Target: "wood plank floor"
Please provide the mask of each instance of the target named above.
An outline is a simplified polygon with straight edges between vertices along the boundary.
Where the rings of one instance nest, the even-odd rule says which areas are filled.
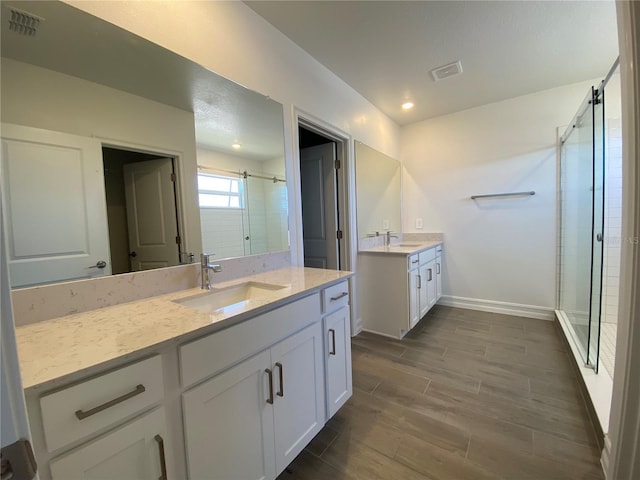
[[[565,347],[555,324],[546,321],[436,306],[405,339],[399,341],[363,332],[352,340],[354,395],[277,480],[486,480],[588,480],[603,479],[595,436]]]

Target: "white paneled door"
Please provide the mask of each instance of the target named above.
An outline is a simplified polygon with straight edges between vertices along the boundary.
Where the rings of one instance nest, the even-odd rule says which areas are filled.
[[[111,272],[102,156],[100,140],[11,124],[2,124],[1,136],[2,140],[0,170],[4,203],[9,266],[12,285],[16,287],[107,275]]]
[[[322,145],[306,148],[300,150],[300,166],[303,219],[304,262],[307,267],[339,269],[338,255],[338,240],[337,236],[338,222],[336,200],[337,185],[335,165],[336,155],[335,142]]]
[[[128,164],[124,165],[124,176],[130,255],[131,271],[143,270],[178,265],[179,261],[179,250],[173,168],[172,158],[166,158]]]

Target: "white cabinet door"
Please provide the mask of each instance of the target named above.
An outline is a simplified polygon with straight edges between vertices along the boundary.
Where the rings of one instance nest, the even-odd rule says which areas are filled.
[[[282,472],[323,427],[325,417],[323,347],[322,328],[321,322],[317,322],[298,333],[271,347],[272,371],[273,369],[275,449],[276,457],[276,474]],[[247,455],[246,448],[243,457]]]
[[[11,124],[2,124],[0,175],[6,218],[8,258],[12,287],[23,286],[107,275],[111,272],[103,166],[100,140]]]
[[[430,302],[428,284],[428,272],[429,264],[419,266],[418,290],[419,302],[419,319],[423,318],[429,310],[430,306]]]
[[[424,270],[423,286],[426,287],[426,298],[427,304],[425,313],[434,306],[437,300],[437,286],[436,263],[435,259],[429,262],[425,265]]]
[[[107,480],[116,479],[139,480],[157,480],[167,473],[162,464],[166,459],[164,453],[171,450],[163,443],[166,439],[165,412],[160,408],[137,419],[61,457],[50,462],[51,473],[53,480]]]
[[[409,280],[409,323],[408,330],[414,327],[420,319],[420,301],[418,284],[419,286],[419,269],[417,268],[408,272]]]
[[[272,406],[268,403],[268,376],[265,371],[271,364],[269,351],[264,351],[197,387],[183,394],[183,413],[189,478],[193,480],[262,480],[275,478],[274,431]]]
[[[441,298],[442,294],[442,258],[439,254],[436,258],[435,270],[436,282],[436,302]]]
[[[324,318],[326,348],[325,346],[327,389],[327,419],[332,417],[352,395],[352,378],[350,332],[350,316],[349,307],[347,306]]]

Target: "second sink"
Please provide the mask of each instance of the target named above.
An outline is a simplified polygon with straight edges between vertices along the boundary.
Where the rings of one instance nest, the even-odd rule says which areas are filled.
[[[284,286],[250,281],[224,288],[215,288],[208,292],[180,299],[174,300],[174,302],[200,311],[207,312],[239,306],[252,299],[260,298],[266,296],[275,291],[285,288]]]

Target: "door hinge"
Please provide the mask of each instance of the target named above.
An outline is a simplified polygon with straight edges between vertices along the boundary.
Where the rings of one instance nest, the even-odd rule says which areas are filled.
[[[341,239],[343,238],[343,234],[342,230],[338,230],[337,233],[337,239]]]
[[[176,182],[176,178],[177,178],[175,173],[171,173],[171,180],[174,184]]]
[[[177,244],[181,244],[181,238],[178,234],[178,236],[176,236],[176,242]]]
[[[341,168],[341,164],[340,160],[335,160],[335,169],[337,170]]]
[[[22,439],[14,443],[1,448],[0,459],[0,478],[5,479],[19,479],[30,480],[34,478],[37,472],[37,466],[34,454],[30,442],[27,440]]]

